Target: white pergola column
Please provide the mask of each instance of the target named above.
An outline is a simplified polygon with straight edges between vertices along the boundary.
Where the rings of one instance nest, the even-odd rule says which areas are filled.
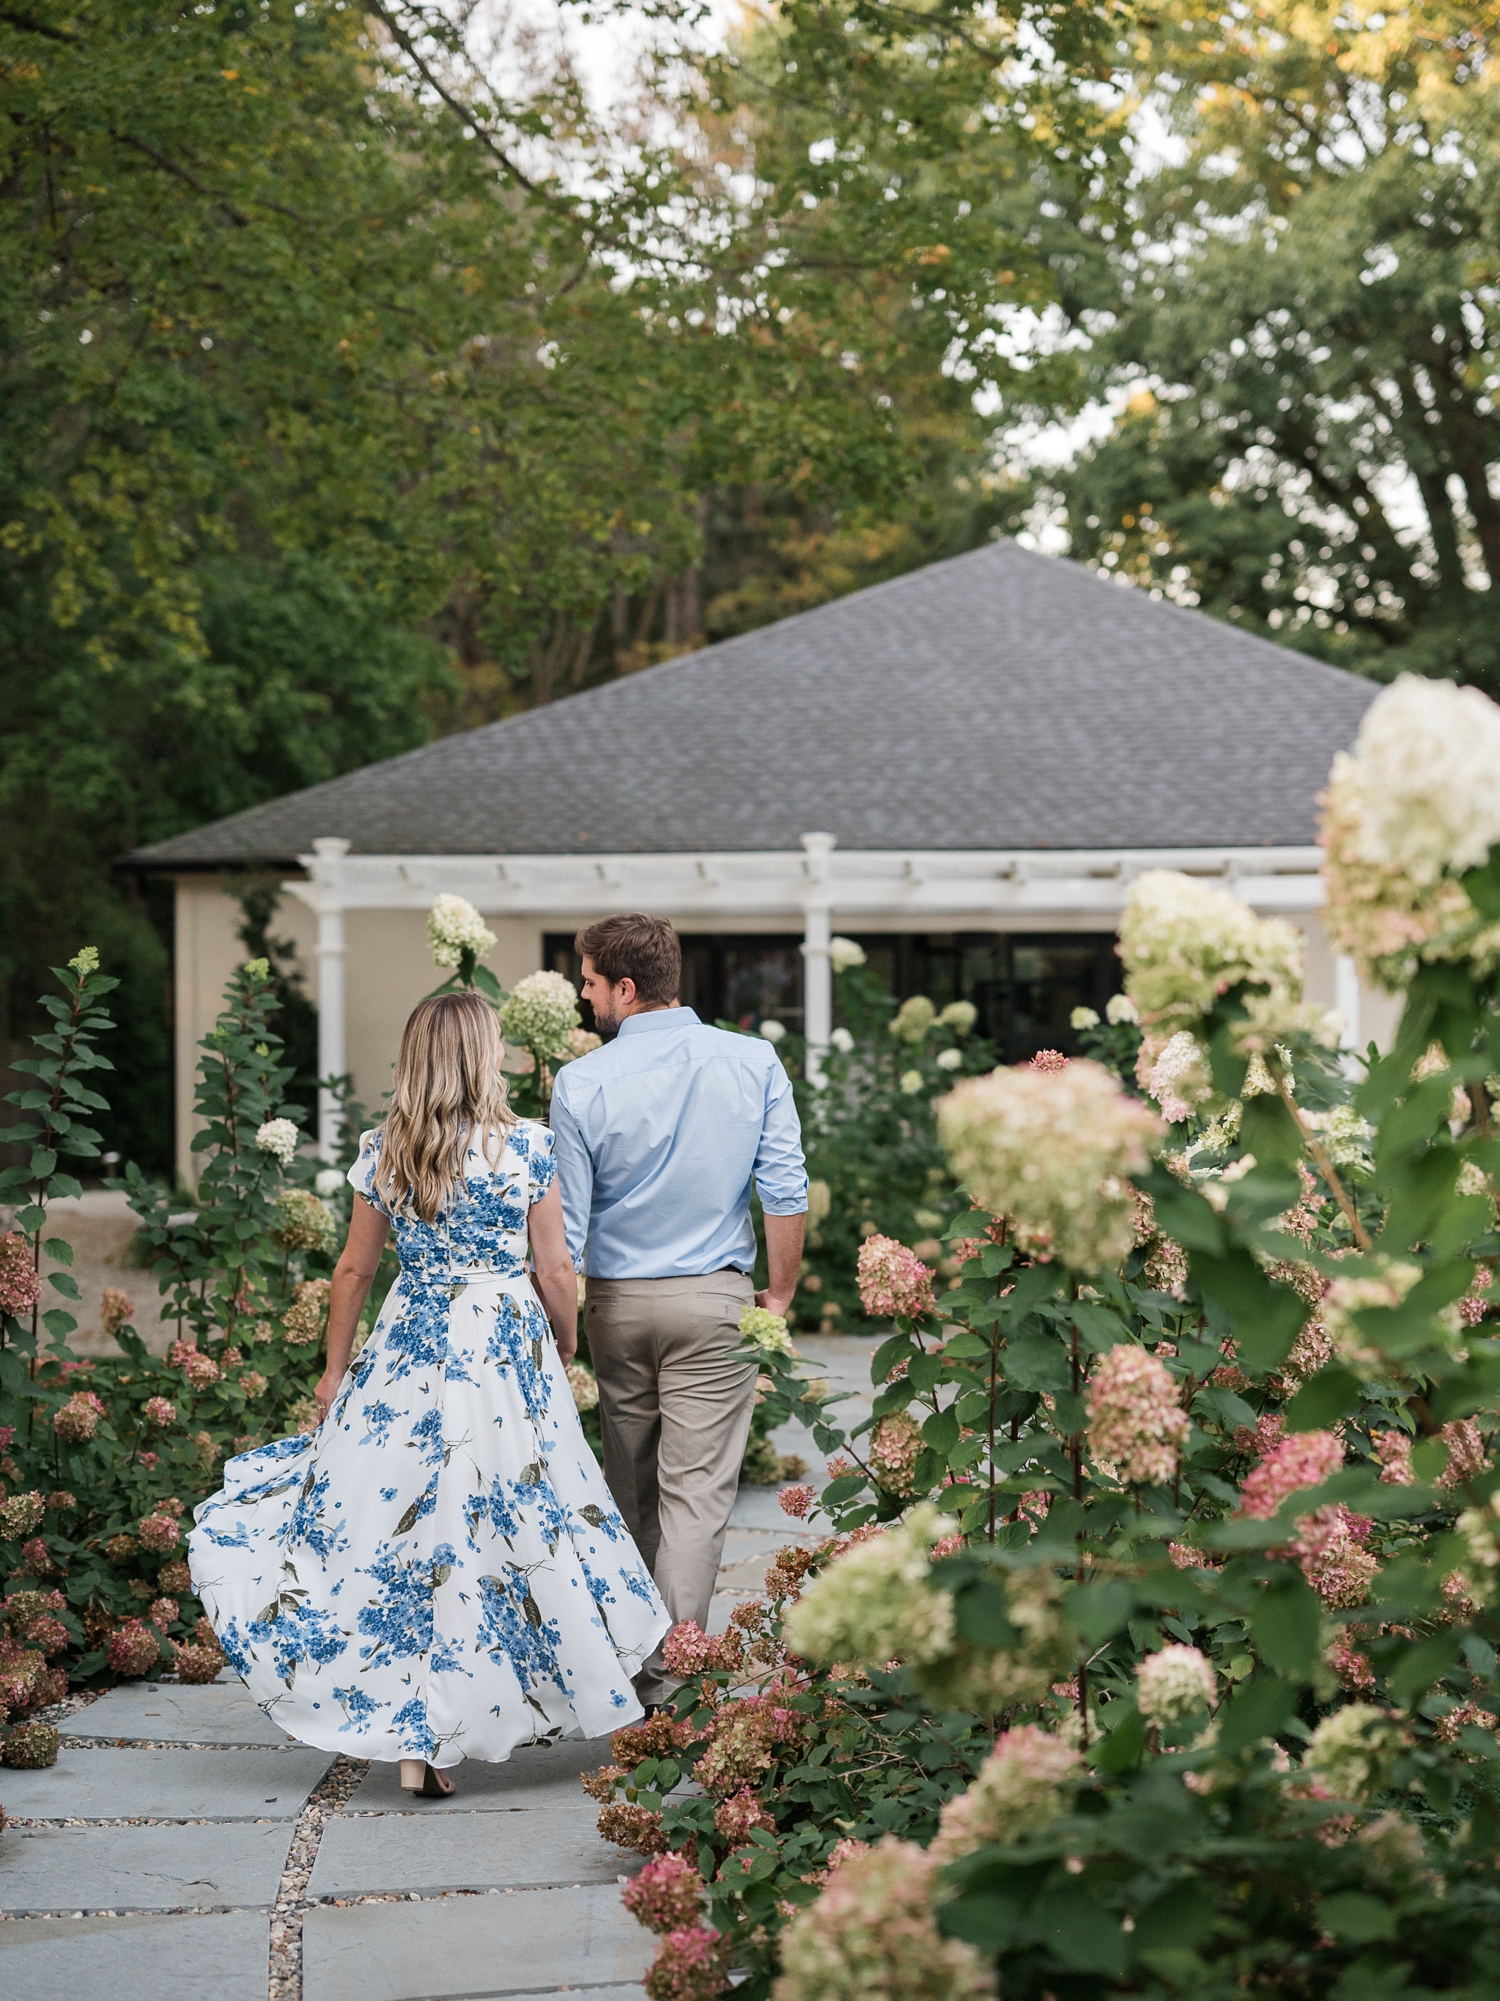
[[[318,1028],[318,1145],[321,1156],[330,1163],[337,1157],[341,1117],[340,1102],[325,1080],[341,1077],[346,1071],[345,1003],[345,910],[342,860],[350,848],[349,840],[338,838],[314,839],[313,904],[319,922],[316,943]]]
[[[1345,1027],[1341,1046],[1356,1051],[1361,1048],[1361,991],[1357,968],[1353,958],[1339,954],[1335,961],[1335,1007],[1344,1016]]]
[[[804,1029],[807,1045],[805,1075],[816,1084],[822,1077],[822,1056],[829,1043],[832,1027],[832,981],[829,951],[831,931],[831,854],[836,844],[835,836],[814,831],[800,836],[806,859],[807,885],[803,898],[804,928]]]

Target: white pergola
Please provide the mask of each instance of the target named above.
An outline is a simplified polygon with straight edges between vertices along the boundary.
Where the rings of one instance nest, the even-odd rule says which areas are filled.
[[[1308,915],[1321,908],[1320,851],[1315,847],[988,851],[840,850],[831,834],[809,831],[796,849],[782,851],[567,855],[351,854],[348,840],[320,837],[300,860],[307,874],[282,886],[317,915],[319,1076],[340,1076],[345,1070],[344,913],[364,909],[426,910],[440,891],[463,894],[485,915],[543,917],[581,923],[612,909],[648,909],[679,921],[780,917],[802,929],[808,1074],[815,1075],[833,1025],[829,943],[837,924],[857,930],[861,919],[910,920],[916,928],[943,919],[993,918],[996,928],[1095,918],[1116,926],[1132,881],[1147,869],[1166,868],[1218,881],[1263,914]],[[1335,996],[1351,1044],[1359,1041],[1359,984],[1353,962],[1338,959]],[[340,1113],[330,1092],[319,1096],[319,1149],[334,1157]]]

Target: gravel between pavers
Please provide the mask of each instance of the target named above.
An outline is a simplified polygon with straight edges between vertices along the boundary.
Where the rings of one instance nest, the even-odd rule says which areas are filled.
[[[340,1811],[369,1772],[369,1761],[355,1760],[340,1754],[310,1795],[295,1824],[288,1856],[271,1917],[268,2001],[301,2001],[303,1912],[310,1907],[304,1897],[327,1819]]]

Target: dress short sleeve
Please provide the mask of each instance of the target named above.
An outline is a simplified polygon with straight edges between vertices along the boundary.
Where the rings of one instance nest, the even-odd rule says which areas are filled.
[[[537,1124],[529,1124],[528,1132],[529,1205],[535,1205],[550,1189],[556,1177],[557,1165],[554,1156],[554,1135],[550,1128]]]
[[[375,1190],[375,1178],[379,1155],[380,1129],[372,1129],[361,1134],[358,1157],[348,1171],[346,1178],[350,1186],[383,1214],[389,1215],[389,1210]]]

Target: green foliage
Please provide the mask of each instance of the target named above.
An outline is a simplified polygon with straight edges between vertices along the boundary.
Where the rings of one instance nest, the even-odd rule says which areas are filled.
[[[946,1019],[934,1009],[913,1040],[893,1033],[897,1007],[885,984],[866,967],[856,965],[835,975],[836,1008],[847,1048],[834,1044],[823,1059],[823,1082],[814,1086],[801,1075],[806,1047],[800,1038],[788,1037],[779,1050],[793,1076],[812,1191],[804,1273],[800,1285],[798,1316],[804,1323],[817,1318],[826,1331],[854,1326],[862,1311],[853,1273],[860,1243],[875,1233],[919,1244],[930,1262],[942,1257],[939,1239],[967,1200],[959,1194],[938,1139],[932,1104],[962,1076],[981,1073],[994,1065],[994,1050],[958,1019]]]
[[[124,1172],[148,1268],[176,1318],[179,1337],[166,1357],[150,1354],[132,1325],[129,1300],[105,1298],[121,1356],[78,1361],[66,1347],[76,1323],[66,1309],[39,1301],[26,1319],[7,1313],[0,1355],[0,1471],[8,1498],[0,1506],[0,1548],[14,1593],[7,1603],[40,1614],[26,1594],[42,1594],[59,1627],[48,1668],[33,1641],[16,1655],[28,1678],[16,1712],[54,1699],[74,1680],[148,1672],[187,1648],[183,1669],[193,1679],[212,1668],[217,1644],[201,1621],[182,1557],[182,1517],[217,1484],[223,1457],[297,1428],[311,1416],[337,1221],[348,1212],[341,1196],[333,1213],[311,1192],[314,1164],[294,1151],[300,1136],[282,1092],[291,1073],[270,1023],[277,1004],[266,961],[250,961],[229,981],[224,1012],[203,1043],[196,1104],[203,1125],[193,1144],[203,1164],[196,1206],[189,1212],[131,1163]],[[38,1084],[10,1098],[27,1116],[8,1136],[33,1142],[30,1163],[7,1171],[4,1185],[35,1264],[50,1198],[79,1190],[56,1160],[97,1154],[97,1134],[81,1120],[105,1114],[105,1099],[79,1078],[108,1066],[93,1043],[111,1024],[99,1002],[117,982],[95,970],[96,954],[88,947],[61,974],[65,998],[43,1001],[58,1028],[35,1039],[42,1054],[18,1066]],[[70,1246],[49,1235],[44,1250],[61,1266],[50,1285],[65,1298],[76,1298]],[[256,1142],[277,1120],[280,1151]]]
[[[808,1422],[821,1449],[844,1455],[820,1501],[835,1536],[783,1552],[768,1577],[769,1603],[736,1614],[736,1635],[694,1659],[676,1710],[693,1771],[748,1731],[730,1692],[811,1715],[787,1743],[840,1741],[816,1760],[860,1771],[850,1793],[801,1796],[805,1771],[780,1747],[750,1778],[750,1802],[772,1821],[726,1862],[708,1830],[711,1801],[638,1791],[659,1822],[635,1832],[695,1854],[750,1996],[769,1993],[777,1959],[768,1932],[809,1899],[796,1885],[830,1856],[834,1833],[930,1835],[937,1817],[949,1845],[937,1921],[996,1959],[1001,1992],[1024,1997],[1284,1993],[1344,2001],[1378,1991],[1486,1995],[1500,1972],[1500,1691],[1494,1448],[1500,1357],[1484,1291],[1500,1249],[1493,1177],[1500,1161],[1482,1084],[1459,1122],[1453,1087],[1500,1071],[1500,1008],[1493,976],[1449,963],[1416,973],[1394,1050],[1349,1076],[1300,1028],[1267,1053],[1260,1090],[1231,1050],[1254,992],[1220,994],[1200,1034],[1242,1096],[1179,1124],[1141,1186],[1136,1245],[1119,1271],[1086,1276],[1017,1255],[1004,1216],[962,1216],[963,1281],[928,1311],[917,1296],[872,1360],[873,1416],[849,1431],[795,1358],[763,1354],[779,1416]],[[1052,1807],[986,1823],[985,1773],[1028,1754],[1023,1721],[1080,1754]],[[943,1509],[951,1533],[913,1579],[895,1545],[912,1545],[924,1496]],[[793,1635],[845,1633],[843,1662],[798,1659]],[[1183,1649],[1190,1695],[1161,1698],[1169,1647]],[[892,1539],[885,1570],[858,1570],[858,1544],[873,1535]],[[1101,1053],[1129,1060],[1119,1029],[1095,1035]],[[1132,1438],[1177,1441],[1136,1465]],[[978,1773],[962,1814],[941,1799]],[[878,1794],[904,1801],[882,1820]]]
[[[1073,206],[1068,325],[1091,342],[1084,370],[1094,394],[1118,398],[1114,430],[1058,482],[1075,553],[1120,575],[1354,669],[1386,677],[1401,669],[1500,687],[1500,659],[1485,605],[1500,573],[1500,515],[1486,472],[1500,450],[1489,392],[1496,364],[1494,10],[1491,4],[1380,14],[1273,3],[1243,19],[1179,4],[1158,11],[1123,58],[1133,88],[1152,101],[1177,149],[1141,172],[1121,227],[1089,197]]]

